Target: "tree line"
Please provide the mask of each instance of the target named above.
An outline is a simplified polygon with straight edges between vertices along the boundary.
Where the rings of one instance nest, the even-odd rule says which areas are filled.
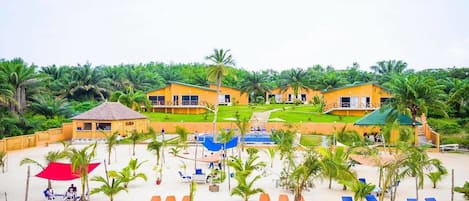
[[[53,127],[60,127],[61,123],[68,120],[72,116],[78,114],[91,108],[103,101],[119,101],[130,107],[137,104],[145,104],[147,91],[165,86],[168,81],[177,81],[195,85],[204,86],[214,82],[223,86],[234,87],[249,95],[252,102],[263,102],[264,93],[276,88],[313,89],[321,90],[335,88],[358,83],[375,82],[391,90],[397,90],[392,87],[396,79],[406,78],[414,79],[413,84],[429,85],[440,90],[426,95],[437,97],[445,103],[444,112],[451,117],[467,117],[469,112],[467,96],[469,92],[469,67],[456,67],[445,69],[429,69],[416,72],[408,67],[407,62],[394,60],[380,61],[370,67],[370,71],[361,70],[359,63],[354,63],[341,71],[331,66],[316,65],[306,68],[293,68],[280,71],[269,69],[258,71],[251,71],[246,69],[221,65],[223,69],[223,79],[209,79],[214,72],[209,71],[213,65],[197,63],[181,64],[169,64],[154,62],[138,64],[104,65],[94,66],[90,63],[78,64],[74,66],[64,65],[37,66],[33,64],[29,64],[20,58],[15,58],[10,60],[0,59],[0,138],[30,133]],[[428,115],[439,117],[445,116],[439,110],[434,113],[430,110]],[[417,93],[410,90],[400,88],[405,93]],[[403,86],[412,84],[407,81]],[[217,61],[206,57],[210,61]],[[416,86],[406,86],[411,88]]]

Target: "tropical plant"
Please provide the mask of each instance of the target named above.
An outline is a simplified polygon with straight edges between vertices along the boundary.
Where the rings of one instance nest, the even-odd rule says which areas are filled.
[[[456,187],[455,186],[454,191],[464,194],[465,199],[468,200],[469,200],[469,182],[466,181],[464,185],[461,187]]]
[[[327,90],[335,88],[341,87],[349,83],[345,78],[341,76],[337,73],[333,71],[331,71],[321,75],[316,80],[312,81],[314,82],[314,88],[319,89]]]
[[[138,168],[140,168],[141,165],[146,162],[146,160],[139,163],[138,162],[138,158],[134,159],[131,159],[128,164],[128,166],[131,171],[133,176],[136,176],[137,174],[136,172]]]
[[[7,152],[1,151],[0,152],[0,166],[2,170],[2,173],[5,173],[6,160],[7,156]]]
[[[150,108],[151,104],[145,93],[141,91],[138,91],[134,92],[133,88],[128,88],[126,92],[117,91],[112,94],[110,98],[110,101],[114,101],[119,102],[124,105],[134,110],[138,111],[142,111],[142,106],[145,106],[145,108]]]
[[[222,161],[223,163],[222,169],[223,167],[223,171],[224,173],[226,169],[229,176],[230,172],[230,168],[226,168],[226,159],[228,156],[227,157],[226,147],[226,143],[230,141],[234,136],[235,134],[233,130],[229,130],[221,129],[218,138],[219,143],[224,144],[223,154],[224,156]],[[228,177],[228,186],[230,190],[230,177]]]
[[[247,93],[250,97],[253,97],[264,96],[266,92],[272,91],[272,87],[269,83],[269,81],[267,76],[268,75],[257,72],[249,72],[241,84],[240,90],[242,94]],[[251,101],[255,99],[251,98]]]
[[[213,134],[215,139],[217,135],[216,129],[217,129],[216,125],[218,110],[218,98],[220,94],[220,89],[223,77],[227,75],[228,73],[228,69],[227,69],[229,65],[235,65],[235,62],[230,53],[230,50],[217,49],[213,49],[213,54],[206,57],[206,59],[212,62],[212,63],[209,67],[207,73],[209,81],[216,82],[217,87],[216,92],[217,90],[217,94],[215,102],[213,126]]]
[[[311,90],[311,84],[309,83],[308,74],[307,72],[300,68],[296,68],[298,69],[292,69],[281,75],[281,79],[279,85],[281,91],[284,92],[290,87],[292,88],[294,95],[294,99],[295,101],[298,97],[299,91],[302,90],[308,91]]]
[[[71,111],[67,102],[66,99],[61,99],[53,98],[52,96],[48,95],[37,95],[32,98],[32,102],[29,107],[29,108],[33,113],[43,115],[47,118],[50,119],[54,118],[54,116],[59,116],[68,117],[71,115]]]
[[[156,164],[158,167],[160,160],[161,154],[161,150],[163,146],[163,142],[158,141],[156,138],[152,138],[154,139],[147,145],[147,149],[150,151],[155,152],[156,158]]]
[[[179,145],[175,145],[177,146],[172,147],[169,149],[169,153],[173,155],[173,156],[177,156],[181,150],[181,146]]]
[[[111,163],[111,155],[112,151],[119,142],[118,140],[119,134],[117,131],[111,135],[106,138],[107,149],[108,155],[108,165],[112,164]]]
[[[131,135],[129,137],[130,141],[131,139],[132,145],[132,155],[135,156],[135,149],[136,143],[140,141],[143,137],[143,133],[141,133],[134,129],[134,130],[131,131]]]
[[[129,167],[124,167],[121,171],[117,172],[112,170],[107,173],[110,175],[111,175],[122,182],[125,189],[127,189],[130,182],[136,180],[137,178],[141,178],[146,181],[147,179],[146,175],[142,173],[138,173],[137,175],[133,176]]]
[[[321,163],[318,159],[319,157],[312,151],[305,152],[304,161],[297,165],[293,163],[293,168],[290,170],[292,171],[290,175],[292,182],[293,180],[294,197],[294,201],[301,201],[302,195],[302,191],[310,185],[312,179],[319,176],[322,171]]]
[[[248,201],[251,196],[261,192],[265,192],[260,188],[254,188],[254,184],[257,180],[261,178],[261,176],[257,175],[250,181],[248,181],[248,178],[252,173],[255,170],[266,166],[265,162],[258,162],[259,156],[257,156],[257,150],[252,148],[248,148],[248,152],[249,156],[247,160],[243,161],[240,157],[231,157],[228,163],[231,168],[232,166],[235,171],[235,178],[238,182],[237,186],[233,188],[230,195],[237,195],[243,198],[244,201]]]
[[[363,201],[366,196],[366,195],[371,194],[371,192],[375,189],[375,185],[371,184],[368,183],[368,184],[365,183],[355,179],[356,180],[349,180],[347,185],[348,185],[352,192],[354,192],[354,196],[353,200],[358,201]]]
[[[236,122],[235,123],[239,130],[241,139],[240,140],[241,145],[241,149],[244,153],[244,138],[247,132],[248,132],[249,126],[249,122],[247,118],[240,119],[239,113],[236,114],[238,114],[236,118]]]
[[[274,161],[277,150],[276,148],[270,147],[266,149],[264,149],[270,158],[270,166],[272,169]]]
[[[88,171],[88,167],[91,162],[94,158],[96,154],[96,149],[97,143],[96,143],[85,146],[84,148],[80,149],[73,148],[69,149],[68,153],[68,157],[71,161],[72,171],[75,172],[79,173],[80,177],[81,185],[82,192],[80,197],[80,201],[84,201],[86,200],[85,193],[85,186],[88,192],[89,190]]]
[[[45,156],[45,158],[46,164],[42,164],[39,162],[30,158],[25,158],[20,161],[20,166],[22,165],[29,164],[33,164],[41,168],[41,169],[45,169],[46,167],[49,163],[58,161],[67,157],[67,152],[65,151],[49,151]],[[48,187],[51,188],[52,188],[52,184],[51,180],[48,180]],[[67,148],[63,149],[66,150],[67,150]]]
[[[448,173],[447,172],[433,171],[435,172],[430,172],[426,174],[427,176],[430,180],[432,182],[433,188],[436,188],[437,187],[437,183],[442,180],[444,175]]]
[[[103,74],[99,69],[95,68],[91,68],[91,64],[87,63],[84,65],[78,65],[72,72],[71,77],[71,81],[69,82],[68,97],[75,100],[96,100],[94,99],[105,100],[109,95],[109,91],[106,85],[106,80]]]
[[[280,153],[280,160],[283,160],[285,156],[288,158],[292,155],[294,149],[293,148],[294,138],[295,136],[295,132],[291,130],[285,130],[279,129],[281,130],[276,130],[272,132],[272,139],[275,143]]]
[[[89,193],[91,194],[102,193],[109,197],[110,201],[113,201],[115,195],[122,191],[126,191],[127,193],[127,189],[123,186],[122,187],[123,182],[119,179],[118,179],[116,175],[110,171],[107,175],[109,175],[109,176],[105,178],[101,176],[95,176],[90,180],[94,181],[102,183],[103,184],[99,187],[95,188]],[[111,181],[108,180],[112,179],[111,180]]]
[[[379,82],[382,83],[386,82],[390,80],[392,76],[398,75],[404,73],[407,67],[407,63],[403,61],[399,60],[398,61],[394,60],[389,60],[387,61],[380,61],[376,63],[376,65],[370,67],[371,70],[375,72],[378,76],[377,79],[379,79]]]
[[[188,153],[187,150],[188,145],[187,144],[187,140],[189,132],[188,133],[187,129],[181,126],[176,126],[176,132],[179,136],[179,141],[182,146],[184,149],[186,153]]]
[[[318,153],[321,158],[320,162],[322,170],[322,174],[328,179],[329,183],[328,188],[331,189],[332,179],[340,179],[347,180],[350,178],[342,178],[346,175],[353,175],[350,177],[355,178],[353,174],[350,172],[348,162],[349,158],[349,154],[344,147],[340,146],[336,146],[334,150],[324,147],[320,147]]]

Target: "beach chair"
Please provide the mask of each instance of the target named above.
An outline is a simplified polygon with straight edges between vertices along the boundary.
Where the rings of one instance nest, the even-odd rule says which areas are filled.
[[[185,195],[184,197],[183,195],[182,201],[190,201],[190,196],[189,195]]]
[[[342,201],[353,201],[353,198],[350,196],[343,196],[341,197]]]
[[[365,196],[366,201],[378,201],[376,197],[372,194],[369,194]]]
[[[289,201],[288,195],[284,194],[279,194],[279,196],[278,201]]]
[[[359,178],[358,180],[363,183],[366,184],[366,179],[364,178]]]
[[[174,195],[170,195],[166,196],[166,197],[165,201],[176,201],[176,199]]]
[[[261,193],[259,199],[259,201],[270,201],[270,195],[266,193]]]
[[[413,198],[407,198],[407,201],[417,201],[417,199]]]
[[[429,197],[425,198],[425,201],[435,201],[437,200],[433,197]]]
[[[161,201],[161,196],[159,195],[154,195],[153,197],[152,195],[151,201]]]
[[[192,178],[193,177],[189,176],[183,175],[181,171],[178,171],[180,177],[183,182],[190,182]]]

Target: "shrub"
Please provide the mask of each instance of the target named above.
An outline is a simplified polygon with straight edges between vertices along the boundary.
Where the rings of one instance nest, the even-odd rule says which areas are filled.
[[[457,123],[441,119],[435,119],[432,118],[428,119],[428,122],[432,128],[439,132],[443,134],[456,134],[461,133],[462,129],[462,127],[458,124]]]
[[[456,187],[453,189],[457,192],[464,194],[465,199],[468,200],[469,200],[469,182],[466,181],[464,185],[461,187]]]

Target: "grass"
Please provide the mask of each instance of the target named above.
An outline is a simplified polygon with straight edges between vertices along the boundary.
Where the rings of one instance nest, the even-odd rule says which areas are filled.
[[[302,135],[300,139],[300,144],[304,146],[310,147],[313,146],[317,146],[321,145],[322,139],[323,136],[317,135]]]
[[[321,112],[317,112],[318,108],[312,105],[298,105],[298,106],[291,104],[270,104],[268,105],[238,106],[220,106],[218,115],[217,122],[233,122],[225,118],[235,118],[238,113],[242,120],[243,118],[250,119],[253,112],[262,112],[277,109],[279,110],[275,112],[272,112],[269,118],[279,118],[284,120],[289,123],[312,122],[335,122],[352,123],[359,119],[360,117],[339,116],[326,114],[322,114]],[[211,112],[200,114],[194,114],[190,115],[186,114],[174,114],[166,113],[146,112],[144,113],[151,121],[164,122],[209,122],[213,121],[213,113]]]

